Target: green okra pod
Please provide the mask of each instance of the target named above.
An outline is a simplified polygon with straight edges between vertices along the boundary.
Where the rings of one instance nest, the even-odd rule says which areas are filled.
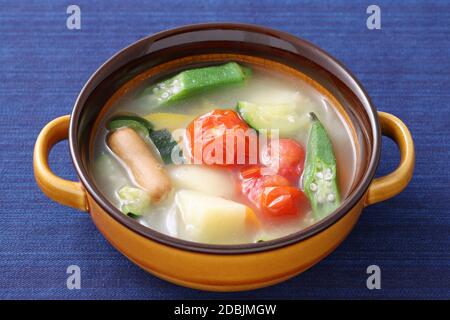
[[[152,87],[152,92],[158,102],[163,103],[173,102],[192,95],[226,85],[243,83],[248,77],[251,71],[247,68],[242,66],[235,62],[229,62],[221,65],[198,68],[183,71],[175,76],[159,83]]]
[[[333,151],[333,147],[326,130],[323,125],[314,113],[309,113],[312,123],[309,135],[306,158],[305,170],[303,176],[303,185],[304,191],[309,199],[312,208],[313,214],[316,219],[321,219],[325,217],[337,208],[340,203],[340,195],[337,181],[336,162],[335,155]]]

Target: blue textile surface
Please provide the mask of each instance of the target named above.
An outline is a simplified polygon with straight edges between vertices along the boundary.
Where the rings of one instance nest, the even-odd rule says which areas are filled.
[[[306,1],[278,0],[242,1],[238,0],[210,1],[167,0],[135,1],[72,1],[81,8],[81,30],[67,30],[66,25],[66,8],[71,1],[0,1],[0,205],[0,298],[94,299],[253,298],[340,298],[450,298],[450,165],[450,1],[375,1],[381,7],[381,30],[368,30],[366,9],[373,1]],[[112,248],[96,229],[87,214],[56,204],[44,196],[35,184],[32,168],[32,152],[36,137],[43,126],[56,117],[70,113],[78,92],[93,71],[103,62],[120,49],[140,38],[161,30],[192,23],[228,21],[260,24],[285,31],[314,42],[346,64],[363,83],[378,109],[398,115],[408,125],[415,139],[417,156],[415,176],[405,191],[393,199],[368,207],[352,233],[338,249],[316,266],[295,278],[273,287],[241,293],[210,293],[179,287],[158,279],[141,270]],[[60,176],[74,179],[75,175],[68,153],[67,141],[57,145],[51,155],[51,165]],[[379,175],[391,172],[399,161],[398,151],[390,140],[384,139]],[[382,290],[367,290],[366,285],[366,267],[373,264],[379,265],[382,272]],[[66,285],[66,267],[73,264],[81,266],[81,290],[67,290]]]

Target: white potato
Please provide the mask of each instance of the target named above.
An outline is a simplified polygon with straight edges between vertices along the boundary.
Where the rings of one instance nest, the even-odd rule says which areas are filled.
[[[245,205],[219,197],[207,195],[197,191],[187,190],[181,190],[176,193],[175,199],[177,206],[181,224],[179,230],[182,237],[188,240],[199,242],[218,244],[225,244],[242,243],[251,241],[252,232],[248,228],[249,217],[254,215],[253,211]]]

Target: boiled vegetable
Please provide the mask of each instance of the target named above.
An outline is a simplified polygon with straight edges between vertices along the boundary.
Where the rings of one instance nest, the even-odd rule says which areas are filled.
[[[288,180],[282,176],[271,173],[270,170],[264,170],[265,168],[257,165],[245,167],[240,169],[241,187],[242,194],[246,196],[253,206],[261,210],[265,217],[271,219],[275,218],[294,217],[302,215],[306,213],[308,208],[308,202],[305,196],[299,188],[292,186]]]
[[[108,144],[111,149],[123,162],[130,171],[136,184],[147,192],[152,202],[157,202],[165,198],[171,189],[171,181],[166,171],[160,162],[151,151],[142,137],[133,129],[125,127],[114,131],[108,136]]]
[[[320,219],[326,216],[336,209],[340,203],[340,193],[337,185],[336,168],[336,161],[332,145],[325,128],[314,113],[310,113],[312,124],[309,135],[307,150],[305,170],[303,178],[303,187],[306,194],[310,201],[313,212],[316,219]]]
[[[215,168],[210,168],[206,166],[193,164],[189,165],[174,165],[167,168],[170,177],[174,186],[178,189],[187,189],[201,192],[208,195],[225,197],[226,198],[231,198],[235,192],[234,182],[230,170]]]
[[[292,139],[286,138],[273,141],[262,147],[261,154],[261,163],[263,164],[272,170],[274,174],[278,174],[288,179],[293,184],[297,185],[300,177],[303,171],[305,158],[305,152],[303,147],[296,141]]]
[[[201,164],[223,166],[232,166],[256,163],[258,156],[257,150],[258,142],[256,132],[247,125],[234,110],[227,110],[215,109],[205,114],[200,116],[192,121],[187,128],[189,149],[194,163]]]
[[[295,104],[263,105],[242,101],[238,103],[236,108],[241,117],[253,128],[257,130],[261,130],[263,129],[268,130],[272,129],[279,130],[279,136],[283,137],[295,135],[296,133],[307,125],[307,118],[300,111]]]
[[[135,130],[143,137],[147,137],[150,130],[152,130],[153,126],[150,122],[145,119],[138,116],[121,115],[111,119],[107,125],[108,130],[116,130],[120,128],[127,127],[131,128]]]
[[[129,186],[123,186],[117,193],[118,196],[121,202],[121,210],[124,214],[129,215],[136,216],[140,216],[147,210],[150,205],[150,199],[147,193],[142,189]]]
[[[173,113],[151,113],[144,117],[144,118],[154,124],[154,130],[166,129],[170,131],[174,131],[174,130],[186,127],[189,122],[193,120],[194,116],[193,115],[189,115]]]
[[[248,207],[242,204],[229,200],[220,197],[210,196],[197,191],[187,190],[181,190],[176,193],[175,199],[179,212],[183,226],[180,231],[183,236],[193,241],[220,244],[229,243],[233,240],[239,242],[246,237],[250,242],[255,230],[259,230],[259,221],[252,210]]]
[[[177,75],[158,84],[152,88],[153,93],[157,100],[161,103],[173,102],[198,93],[226,85],[243,83],[249,75],[248,70],[235,62],[230,62],[222,65],[185,70]]]
[[[172,159],[172,153],[175,147],[176,149],[178,145],[173,138],[170,132],[166,129],[151,131],[149,133],[150,138],[158,150],[162,159],[165,164],[169,164],[173,162]],[[179,151],[177,148],[175,151]]]
[[[263,214],[272,218],[293,217],[305,214],[308,207],[308,201],[305,195],[299,188],[291,186],[273,186],[271,187],[265,187],[262,191],[260,207]]]
[[[290,182],[282,176],[270,173],[272,171],[266,171],[265,168],[259,165],[252,165],[240,168],[239,172],[240,182],[240,188],[242,193],[249,201],[253,206],[259,209],[261,202],[261,196],[263,191],[265,187],[278,186],[289,186]]]

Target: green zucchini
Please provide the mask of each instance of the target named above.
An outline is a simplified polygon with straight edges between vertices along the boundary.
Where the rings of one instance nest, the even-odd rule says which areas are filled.
[[[121,203],[121,211],[125,214],[130,216],[134,218],[138,217],[144,214],[145,210],[150,206],[150,199],[147,193],[143,190],[139,188],[127,186],[123,186],[117,193]]]
[[[170,164],[173,162],[171,157],[173,148],[178,148],[177,142],[173,139],[172,135],[169,130],[165,129],[160,130],[150,131],[150,138],[158,150],[164,163],[166,164]]]
[[[159,83],[151,88],[154,96],[159,103],[164,103],[173,102],[192,95],[226,85],[244,83],[251,73],[250,69],[242,66],[235,62],[230,62],[222,65],[191,69],[183,71],[175,76]]]
[[[121,115],[115,117],[111,119],[107,125],[108,130],[115,130],[119,129],[123,127],[128,127],[133,129],[143,137],[148,137],[149,133],[152,129],[153,125],[147,120],[138,116],[125,115]]]
[[[333,146],[323,125],[314,113],[309,113],[312,123],[309,135],[306,158],[305,170],[303,176],[303,188],[310,202],[315,219],[322,219],[335,210],[340,205],[340,193],[338,188],[336,170],[336,162],[335,155],[333,151]]]
[[[306,127],[307,123],[307,119],[304,114],[299,113],[298,107],[294,104],[264,105],[256,104],[243,101],[238,102],[236,107],[237,111],[243,119],[245,121],[253,128],[259,131],[263,129],[269,130],[278,128],[280,136],[292,136],[298,133],[301,129]]]

